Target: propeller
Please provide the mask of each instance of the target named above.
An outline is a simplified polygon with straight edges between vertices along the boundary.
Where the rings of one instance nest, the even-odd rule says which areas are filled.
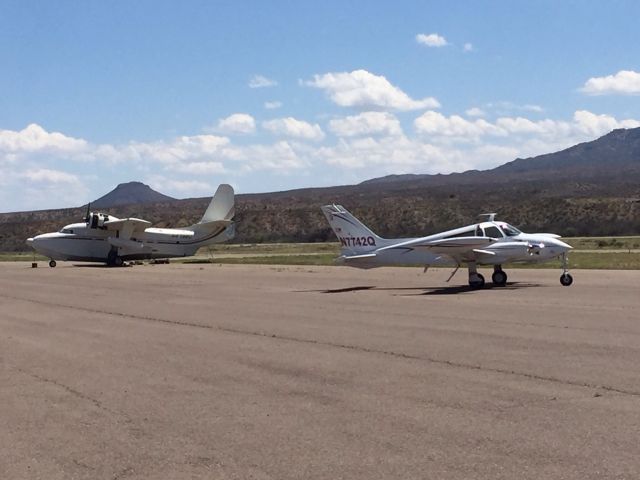
[[[90,201],[87,206],[87,211],[85,217],[85,222],[87,222],[87,224],[90,220],[89,215],[90,217]]]

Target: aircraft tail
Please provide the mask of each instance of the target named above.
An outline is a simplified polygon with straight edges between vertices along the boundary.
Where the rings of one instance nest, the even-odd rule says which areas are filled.
[[[221,184],[216,191],[209,205],[202,218],[198,223],[185,228],[195,233],[194,241],[190,243],[193,247],[198,247],[210,244],[223,242],[233,239],[235,235],[235,225],[232,219],[235,213],[234,200],[234,192],[232,186],[225,184]]]
[[[321,208],[331,227],[340,241],[343,255],[351,256],[361,254],[365,252],[370,252],[387,244],[386,240],[378,236],[343,207],[340,205],[326,205]]]
[[[230,221],[233,217],[235,213],[234,198],[234,190],[229,184],[221,184],[216,191],[208,207],[199,223],[202,224],[219,221]]]

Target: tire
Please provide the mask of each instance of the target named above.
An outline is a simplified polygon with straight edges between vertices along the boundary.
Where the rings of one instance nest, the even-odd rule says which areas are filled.
[[[55,260],[54,261],[53,259],[49,261],[49,265],[51,268],[55,268],[57,264]]]
[[[118,267],[122,267],[124,262],[123,261],[122,257],[118,256],[115,256],[114,262],[114,266]]]
[[[479,289],[485,286],[485,279],[480,273],[476,274],[476,280],[474,281],[469,281],[469,286],[473,289]]]
[[[561,275],[560,279],[560,283],[564,286],[570,286],[573,282],[573,278],[569,273],[565,273]]]
[[[111,267],[115,266],[116,264],[116,258],[118,258],[117,251],[113,250],[111,251],[110,251],[107,257],[107,265]]]
[[[507,274],[502,270],[496,270],[492,275],[492,281],[494,285],[499,286],[505,286],[507,282]]]

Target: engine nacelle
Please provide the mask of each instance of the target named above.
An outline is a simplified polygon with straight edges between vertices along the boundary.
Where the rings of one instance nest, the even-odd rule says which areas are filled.
[[[111,219],[109,215],[107,214],[96,212],[90,212],[87,219],[87,224],[88,228],[95,229],[99,228],[104,230],[104,223]]]
[[[544,250],[545,246],[546,245],[542,242],[537,242],[539,243],[529,243],[527,249],[528,254],[531,255],[540,255],[543,248]]]

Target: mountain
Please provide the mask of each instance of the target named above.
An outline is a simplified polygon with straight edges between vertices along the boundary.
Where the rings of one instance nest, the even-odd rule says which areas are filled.
[[[164,195],[154,190],[144,183],[133,181],[126,183],[121,183],[114,189],[105,195],[92,202],[91,207],[100,209],[132,204],[144,204],[166,202],[175,201],[174,198]]]
[[[236,243],[291,241],[307,242],[336,240],[319,208],[324,203],[341,203],[380,235],[392,237],[425,235],[473,222],[479,213],[496,211],[501,218],[527,231],[550,231],[567,236],[640,235],[640,128],[624,130],[615,130],[597,140],[580,144],[558,152],[525,159],[518,159],[490,170],[438,175],[397,175],[374,179],[359,184],[322,188],[311,188],[269,193],[236,195]],[[134,217],[146,219],[159,227],[180,227],[198,222],[211,198],[174,200],[162,195],[160,202],[146,203],[125,195],[120,205],[109,207],[107,212],[121,218]],[[0,214],[0,251],[28,250],[23,239],[36,234],[58,230],[61,226],[81,220],[86,212],[82,208]],[[108,197],[123,186],[118,186]]]
[[[640,127],[631,129],[617,129],[593,141],[581,143],[561,151],[523,159],[519,158],[495,168],[483,171],[473,170],[461,173],[427,175],[415,174],[393,175],[371,179],[361,183],[363,185],[386,183],[396,183],[432,185],[442,185],[532,180],[553,180],[563,175],[575,179],[590,179],[623,175],[630,172],[636,174],[640,172]]]

